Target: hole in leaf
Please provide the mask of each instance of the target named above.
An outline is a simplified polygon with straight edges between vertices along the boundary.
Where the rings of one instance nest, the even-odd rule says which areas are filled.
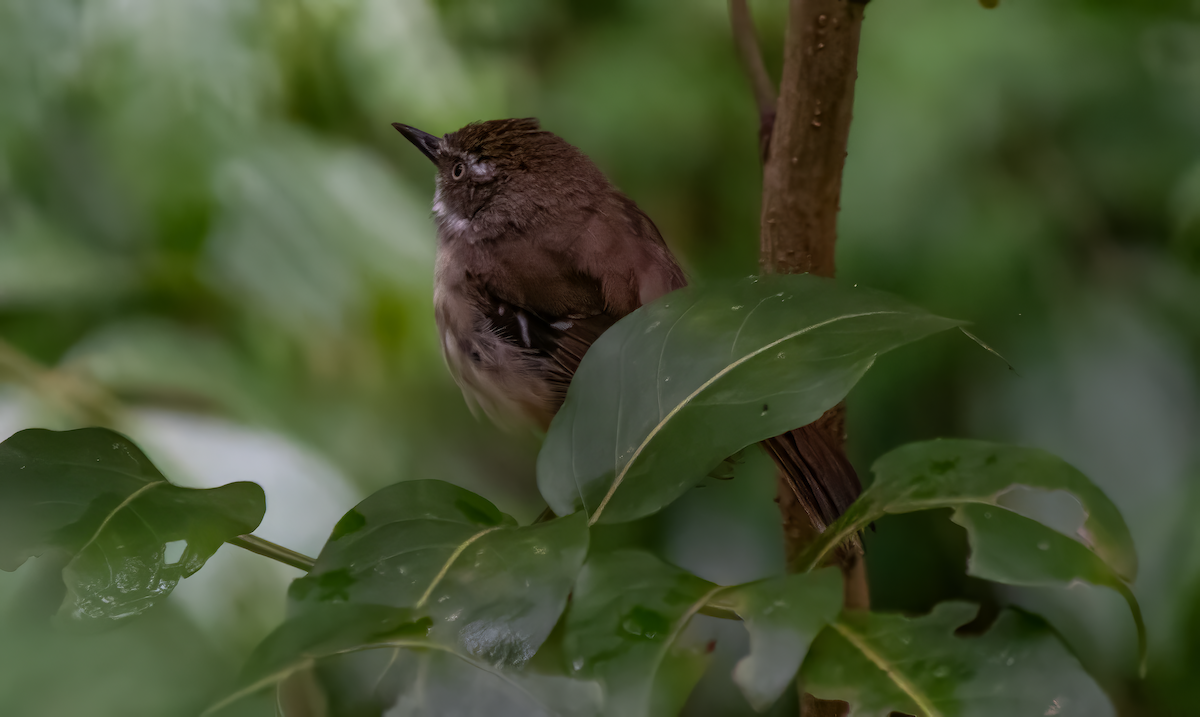
[[[170,565],[177,564],[182,557],[187,545],[187,540],[177,540],[166,543],[164,547],[164,560],[165,564]]]
[[[998,504],[1023,516],[1032,519],[1068,536],[1083,537],[1081,530],[1087,517],[1087,513],[1078,499],[1070,493],[1060,490],[1048,491],[1015,484],[999,495],[997,499]]]

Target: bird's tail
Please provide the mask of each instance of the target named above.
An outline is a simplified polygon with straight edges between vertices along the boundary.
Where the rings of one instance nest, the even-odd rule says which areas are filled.
[[[762,445],[775,462],[788,485],[818,531],[823,531],[847,510],[861,492],[861,484],[856,472],[840,448],[840,426],[831,432],[822,420],[811,424],[763,441]],[[861,554],[861,542],[856,534],[842,549]]]

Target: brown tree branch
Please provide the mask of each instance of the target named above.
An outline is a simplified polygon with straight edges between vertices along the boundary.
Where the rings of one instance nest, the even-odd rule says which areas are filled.
[[[847,0],[790,0],[783,69],[773,129],[765,143],[760,256],[760,269],[765,273],[811,273],[832,278],[835,272],[836,225],[857,73],[857,60],[864,3]],[[777,488],[788,556],[796,555],[811,542],[817,532],[781,477]],[[869,602],[865,570],[861,557],[846,550],[841,565],[844,576],[844,604],[847,609],[867,609]],[[801,714],[824,717],[847,714],[847,703],[818,700],[802,692]],[[844,446],[844,404],[831,409],[816,422],[835,445]],[[737,36],[745,34],[736,30],[738,1],[730,2]],[[757,86],[754,70],[747,69]]]
[[[835,274],[836,223],[857,72],[857,57],[864,4],[842,0],[791,0],[780,95],[774,132],[764,172],[760,266],[767,273],[812,273],[828,277]]]
[[[770,140],[776,115],[777,100],[775,87],[767,71],[759,48],[757,35],[746,0],[730,0],[730,14],[732,31],[739,57],[752,87],[760,119],[759,137],[760,147],[760,161],[766,162]]]

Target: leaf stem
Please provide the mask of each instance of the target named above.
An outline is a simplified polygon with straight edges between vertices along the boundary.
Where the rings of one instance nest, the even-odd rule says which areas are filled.
[[[293,550],[266,540],[252,534],[247,534],[225,541],[230,544],[301,570],[308,573],[317,564],[315,559]]]
[[[826,556],[848,537],[864,529],[874,520],[878,519],[882,515],[864,515],[856,520],[854,505],[841,518],[820,534],[804,550],[795,560],[792,572],[799,573],[805,573],[810,572],[822,564]]]

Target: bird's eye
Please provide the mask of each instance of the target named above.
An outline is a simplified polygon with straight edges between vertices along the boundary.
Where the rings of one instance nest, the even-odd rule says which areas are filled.
[[[460,162],[454,166],[452,171],[452,175],[455,180],[460,179],[464,175],[466,168],[464,163]]]

